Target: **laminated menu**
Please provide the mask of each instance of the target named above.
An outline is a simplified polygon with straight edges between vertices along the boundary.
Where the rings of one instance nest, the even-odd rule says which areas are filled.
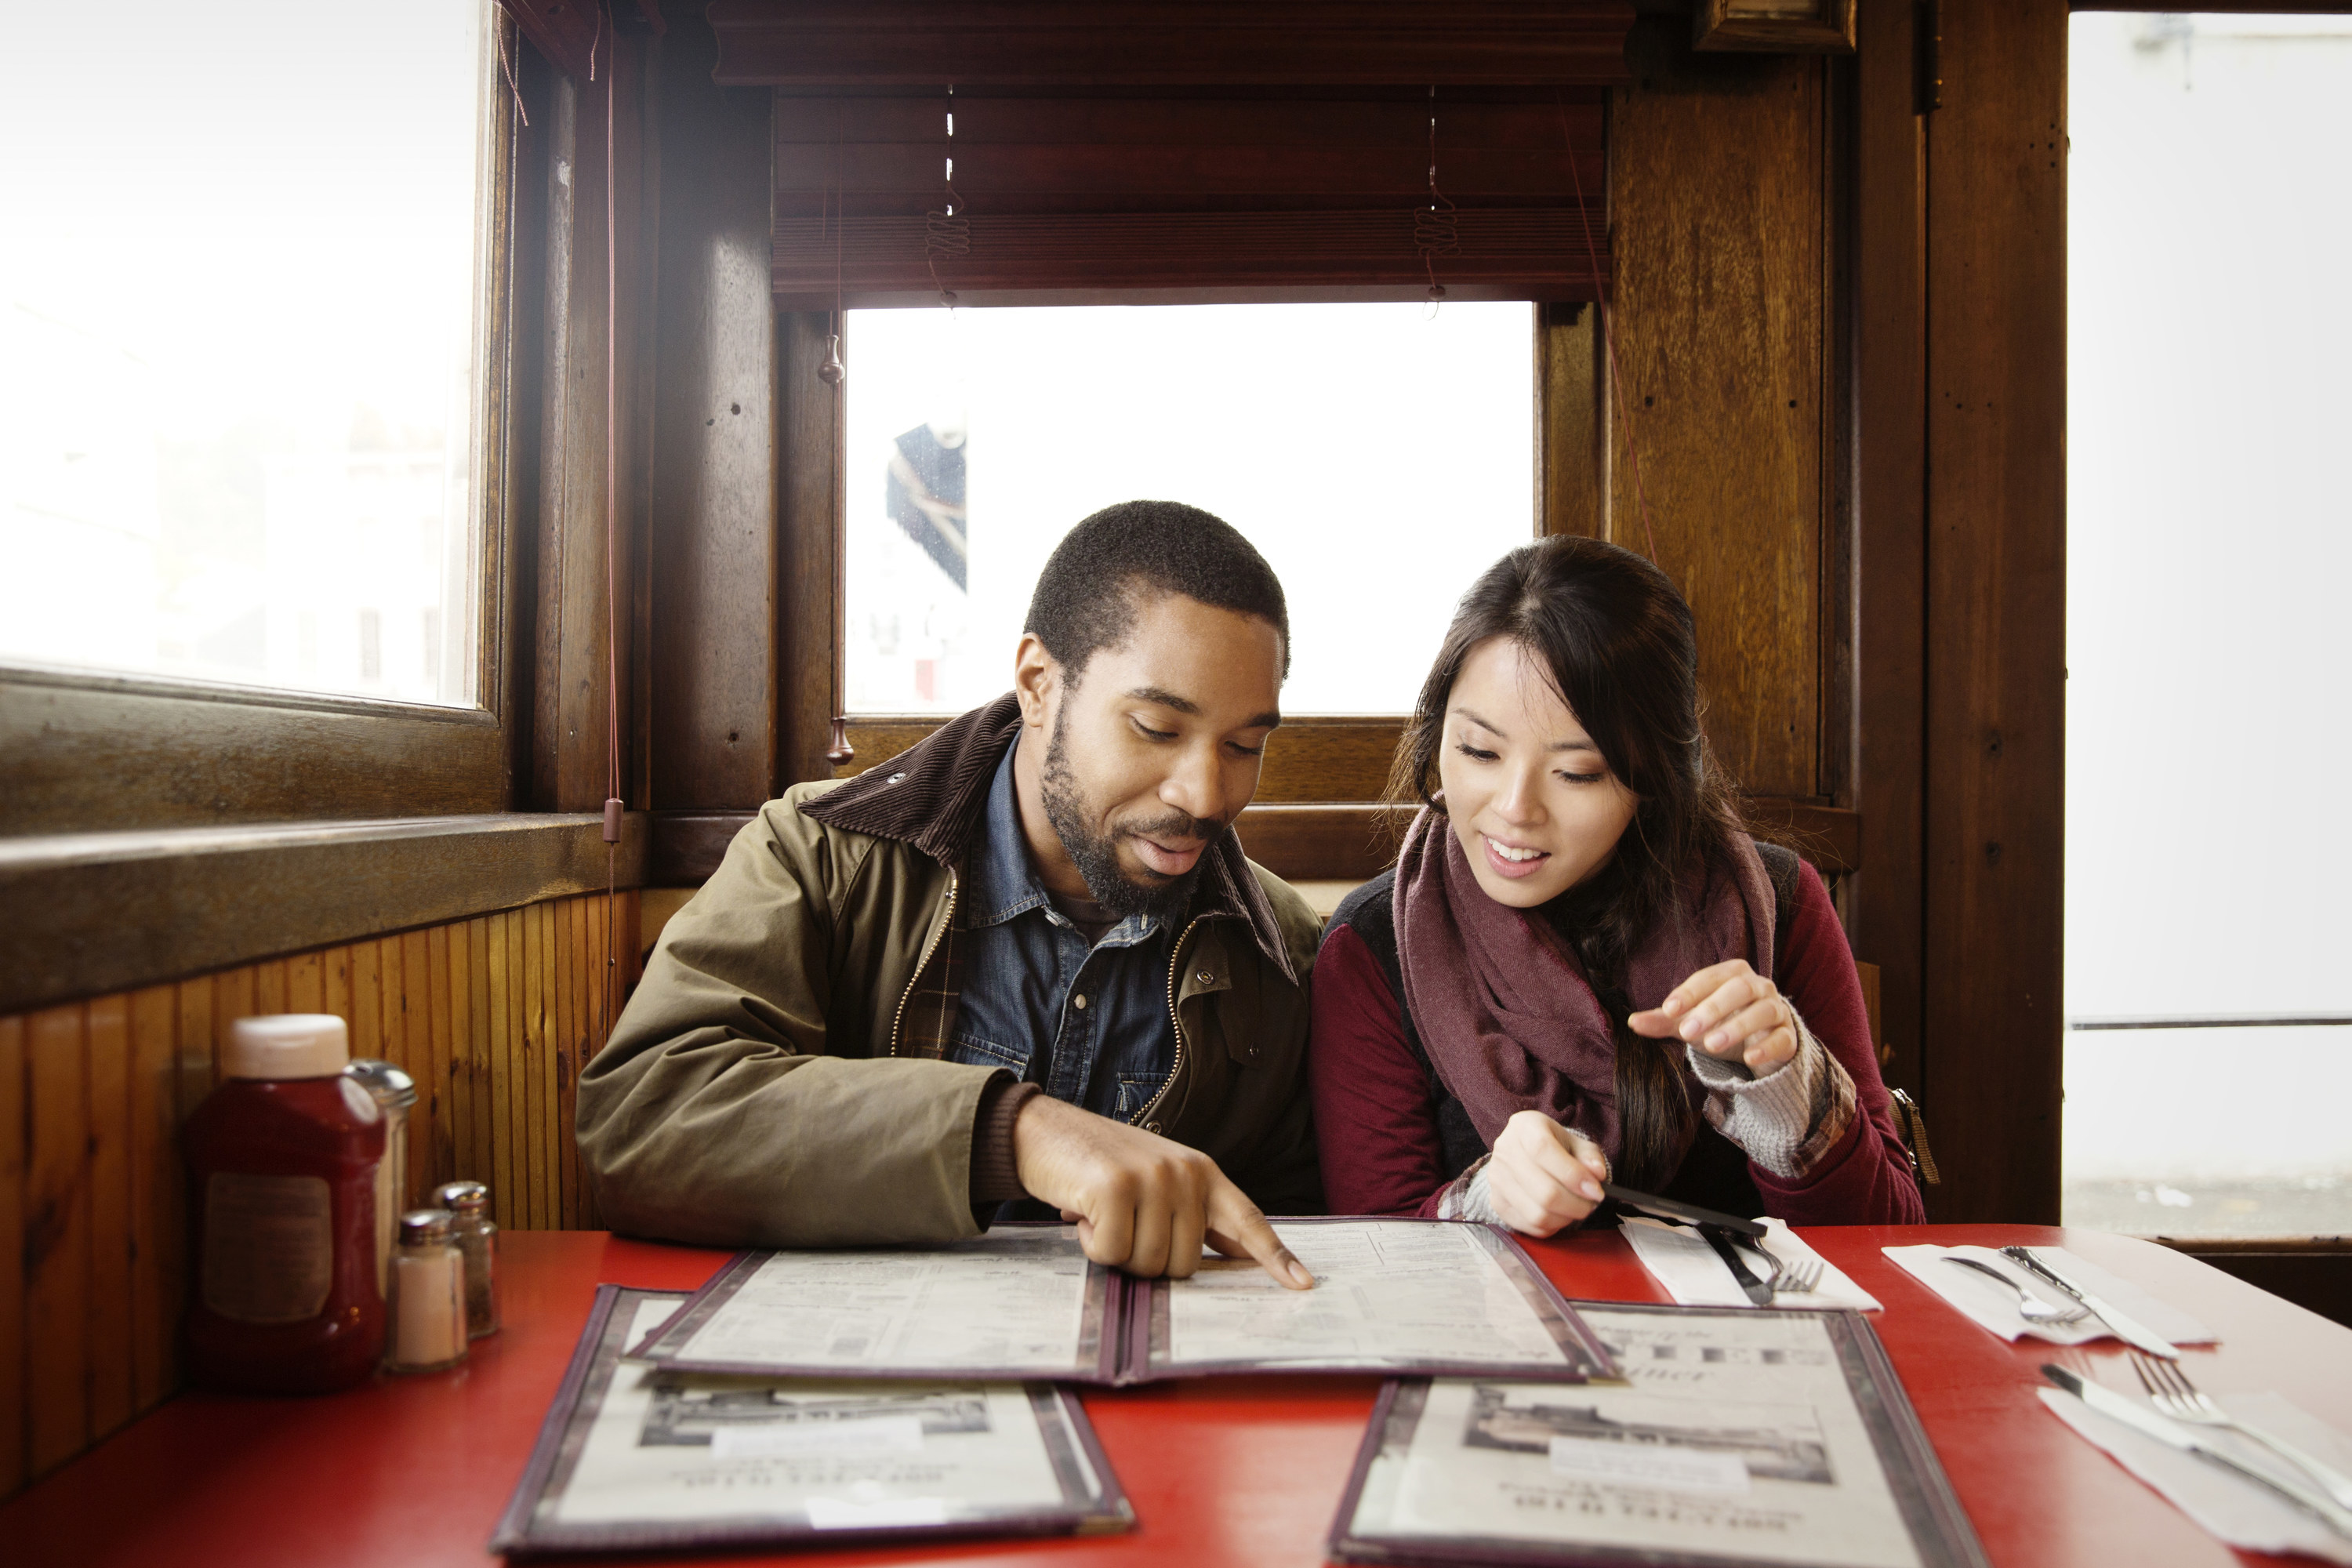
[[[661,1367],[704,1372],[872,1378],[1041,1378],[1114,1385],[1226,1372],[1502,1373],[1568,1380],[1612,1375],[1607,1352],[1515,1241],[1486,1226],[1412,1219],[1276,1220],[1276,1233],[1318,1279],[1311,1291],[1285,1289],[1251,1259],[1206,1258],[1189,1279],[1135,1279],[1089,1262],[1068,1226],[1004,1226],[968,1241],[936,1247],[741,1253],[629,1354]]]
[[[1979,1568],[1987,1560],[1874,1333],[1857,1313],[1844,1311],[1586,1305],[1584,1316],[1614,1356],[1622,1384],[1568,1386],[1502,1377],[1392,1381],[1377,1405],[1330,1537],[1330,1555],[1343,1563],[1452,1564],[1806,1565],[1811,1568]]]
[[[777,1544],[892,1544],[934,1537],[1097,1533],[1129,1529],[1134,1517],[1075,1396],[1047,1384],[983,1381],[890,1382],[778,1379],[687,1373],[624,1363],[623,1349],[676,1312],[682,1297],[604,1286],[530,1459],[490,1547],[513,1555]]]

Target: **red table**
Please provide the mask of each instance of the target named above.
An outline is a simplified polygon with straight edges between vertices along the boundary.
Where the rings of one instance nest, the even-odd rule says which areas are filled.
[[[679,1290],[699,1284],[725,1254],[629,1242],[597,1233],[510,1233],[507,1245],[507,1328],[460,1370],[308,1401],[182,1395],[0,1509],[0,1556],[26,1564],[383,1568],[483,1563],[485,1542],[520,1472],[600,1281]],[[2343,1428],[2352,1429],[2352,1332],[2154,1243],[2049,1227],[1972,1226],[1811,1229],[1806,1238],[1887,1306],[1873,1319],[1993,1562],[2003,1565],[2227,1564],[2231,1553],[2050,1416],[2033,1397],[2039,1363],[2060,1357],[2115,1387],[2137,1387],[2117,1347],[2007,1346],[1956,1314],[1879,1255],[1880,1246],[1911,1241],[2063,1244],[2199,1316],[2224,1337],[2220,1349],[2190,1352],[2186,1365],[2210,1392],[2273,1388]],[[945,1546],[929,1558],[1071,1568],[1095,1564],[1316,1563],[1378,1385],[1374,1379],[1224,1378],[1088,1395],[1087,1406],[1139,1520],[1124,1537]],[[1613,1231],[1530,1247],[1570,1298],[1640,1301],[1664,1300]],[[863,1552],[726,1559],[822,1565],[906,1561],[908,1553]]]

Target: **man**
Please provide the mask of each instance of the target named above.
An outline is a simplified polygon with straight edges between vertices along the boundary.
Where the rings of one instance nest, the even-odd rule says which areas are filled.
[[[667,926],[640,986],[579,1085],[579,1138],[606,1216],[620,1229],[708,1244],[797,1246],[934,1241],[974,1235],[1004,1202],[1028,1197],[1076,1220],[1087,1256],[1140,1275],[1190,1275],[1205,1242],[1302,1289],[1313,1282],[1262,1216],[1320,1207],[1304,1074],[1307,980],[1320,923],[1296,891],[1245,859],[1229,825],[1254,794],[1289,657],[1281,586],[1257,551],[1218,518],[1178,503],[1137,501],[1099,511],[1071,531],[1042,571],[1016,655],[1013,690],[855,780],[795,785],[738,835],[718,873]]]

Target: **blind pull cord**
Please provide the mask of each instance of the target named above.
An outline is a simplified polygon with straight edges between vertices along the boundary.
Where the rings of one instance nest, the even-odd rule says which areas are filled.
[[[606,966],[598,1004],[599,1049],[609,1040],[616,984],[616,858],[625,812],[617,711],[617,619],[615,544],[620,512],[617,482],[617,181],[614,156],[615,91],[613,72],[607,71],[604,151],[607,293],[604,563],[607,581],[607,795],[603,807],[603,837],[607,848]],[[604,8],[599,5],[597,38],[601,39]],[[595,49],[592,43],[592,81]]]

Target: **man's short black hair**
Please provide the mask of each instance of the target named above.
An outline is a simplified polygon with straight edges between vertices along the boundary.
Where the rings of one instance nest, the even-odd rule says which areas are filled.
[[[1286,599],[1277,578],[1260,552],[1232,525],[1199,508],[1167,500],[1131,500],[1103,509],[1079,522],[1056,546],[1039,576],[1023,629],[1037,637],[1075,684],[1097,649],[1119,645],[1129,633],[1146,594],[1179,593],[1213,607],[1260,617],[1276,628],[1282,646],[1282,675],[1286,679],[1290,652]]]

